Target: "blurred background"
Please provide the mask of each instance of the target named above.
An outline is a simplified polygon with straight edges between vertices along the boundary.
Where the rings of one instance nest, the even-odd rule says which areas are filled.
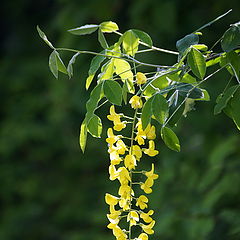
[[[135,28],[148,32],[151,36],[155,45],[164,48],[176,50],[175,44],[178,39],[232,8],[232,13],[203,31],[202,41],[211,47],[216,39],[220,38],[229,25],[240,20],[240,4],[238,0],[199,1],[185,0],[135,0],[131,1],[121,0],[87,0],[76,1],[58,0],[40,1],[20,0],[8,1],[1,1],[0,76],[1,117],[0,127],[0,240],[110,240],[115,239],[106,227],[108,222],[105,215],[108,210],[104,200],[105,192],[115,192],[118,184],[109,181],[107,169],[108,163],[107,147],[104,140],[89,138],[86,153],[82,154],[78,146],[79,127],[85,113],[85,104],[89,96],[84,87],[91,56],[81,55],[74,66],[74,77],[70,80],[61,75],[59,80],[55,80],[48,67],[48,58],[50,50],[37,34],[36,25],[40,26],[55,46],[69,47],[85,50],[101,51],[96,34],[80,37],[69,34],[65,30],[89,23],[97,24],[109,20],[117,22],[121,32],[131,28]],[[154,208],[157,222],[154,236],[149,239],[178,240],[240,240],[240,161],[240,135],[232,121],[223,115],[213,116],[213,109],[217,95],[221,93],[228,81],[228,75],[224,72],[220,72],[205,85],[211,96],[211,102],[199,102],[194,106],[197,110],[189,113],[187,118],[181,120],[176,130],[182,144],[182,153],[174,153],[167,149],[158,137],[160,154],[156,159],[156,171],[160,176],[154,187],[150,207]],[[153,54],[146,58],[148,62],[162,64],[171,64],[176,61],[175,57],[164,54]],[[100,115],[107,126],[105,108]],[[70,56],[63,53],[63,59],[68,60]]]

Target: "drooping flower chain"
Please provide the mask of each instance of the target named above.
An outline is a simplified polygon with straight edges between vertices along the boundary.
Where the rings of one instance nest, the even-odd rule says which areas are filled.
[[[155,222],[152,217],[154,210],[145,211],[148,207],[148,199],[146,195],[151,193],[154,180],[158,178],[158,175],[154,173],[154,164],[152,164],[152,169],[149,171],[136,171],[137,163],[141,160],[143,153],[151,157],[157,156],[158,152],[155,148],[154,138],[156,138],[155,127],[149,124],[144,131],[142,127],[141,120],[137,118],[137,122],[133,129],[137,132],[133,135],[130,146],[127,146],[125,139],[128,139],[120,135],[115,134],[114,131],[120,131],[126,127],[127,122],[120,119],[124,116],[115,112],[115,108],[113,104],[110,108],[110,113],[107,117],[114,124],[113,129],[109,128],[107,132],[108,136],[106,140],[108,144],[108,150],[110,157],[110,164],[109,168],[110,180],[118,180],[120,184],[117,196],[107,193],[105,196],[105,201],[109,206],[110,212],[107,216],[109,221],[108,228],[112,230],[116,240],[129,240],[133,239],[140,240],[148,240],[148,235],[154,233],[153,229]],[[142,107],[142,101],[140,97],[135,95],[130,100],[131,108],[138,109]],[[144,182],[133,182],[133,174],[140,174],[145,176]],[[133,186],[140,188],[143,192],[140,196],[136,196],[134,191]],[[137,77],[139,84],[142,84],[145,80],[143,74],[139,73]],[[136,227],[140,226],[140,231],[137,235],[132,231],[132,227]],[[128,229],[124,229],[119,225],[124,221],[128,223]],[[144,145],[148,145],[148,148],[140,148]]]

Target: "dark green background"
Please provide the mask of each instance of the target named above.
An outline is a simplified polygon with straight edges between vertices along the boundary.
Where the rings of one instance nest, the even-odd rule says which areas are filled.
[[[106,151],[107,147],[103,139],[89,139],[86,154],[82,154],[78,145],[79,126],[85,114],[85,104],[90,94],[83,89],[91,56],[80,56],[74,67],[74,76],[72,81],[61,75],[59,80],[54,79],[48,68],[48,57],[50,50],[41,40],[36,31],[36,24],[41,27],[56,46],[72,47],[82,50],[101,50],[96,35],[78,37],[65,32],[68,29],[90,23],[99,23],[108,20],[117,22],[122,32],[130,28],[135,28],[146,31],[151,35],[156,46],[175,50],[175,41],[231,8],[234,12],[205,30],[202,40],[210,46],[220,37],[230,24],[240,20],[240,4],[238,0],[201,1],[153,0],[120,1],[114,0],[93,0],[69,1],[65,0],[45,1],[16,0],[1,2],[0,77],[1,116],[0,125],[0,240],[110,240],[114,238],[106,228],[107,220],[105,216],[107,208],[104,202],[104,193],[116,191],[117,184],[109,181],[107,169],[109,160]],[[155,160],[157,172],[161,176],[156,182],[151,199],[151,207],[155,209],[156,233],[151,239],[174,240],[240,240],[240,197],[239,182],[240,135],[232,121],[223,115],[213,116],[213,109],[216,97],[224,88],[228,80],[226,72],[221,72],[205,85],[211,96],[211,102],[196,103],[196,111],[191,112],[187,119],[183,119],[176,130],[181,139],[182,153],[173,153],[163,145],[158,136],[160,154]],[[165,54],[154,54],[144,59],[151,63],[168,64],[174,63],[175,57]],[[106,123],[106,108],[100,115]],[[62,54],[66,60],[71,56]]]

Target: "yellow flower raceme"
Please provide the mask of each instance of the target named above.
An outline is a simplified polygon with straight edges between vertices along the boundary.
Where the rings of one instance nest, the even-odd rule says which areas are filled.
[[[139,220],[139,216],[137,212],[135,211],[130,211],[127,216],[127,222],[130,222],[130,226],[136,225]]]
[[[155,223],[154,219],[150,224],[146,225],[142,224],[140,224],[144,232],[148,234],[153,234],[154,232],[154,230],[152,228],[154,227]]]
[[[106,140],[106,142],[110,144],[111,146],[113,144],[121,138],[123,136],[118,135],[114,135],[112,128],[108,128],[108,129],[107,133],[108,137]]]
[[[148,240],[148,235],[146,233],[142,233],[138,236],[137,240]]]
[[[141,98],[139,96],[135,95],[130,99],[129,103],[131,104],[131,107],[135,109],[142,108],[143,104]]]
[[[137,199],[136,206],[139,206],[142,210],[146,208],[147,208],[148,198],[144,195],[142,195]]]
[[[114,125],[114,130],[119,131],[121,131],[124,127],[125,129],[126,125],[125,122],[121,122],[120,117],[121,119],[121,115],[116,113],[115,110],[115,108],[113,104],[110,108],[110,115],[107,115],[107,118],[111,121],[113,121]]]
[[[154,212],[155,211],[151,210],[147,213],[142,212],[140,215],[141,218],[147,223],[149,223],[153,221],[153,220],[150,216],[151,214],[152,216]]]
[[[149,148],[148,149],[144,149],[143,152],[148,155],[152,157],[156,156],[159,152],[157,151],[159,150],[155,150],[155,144],[153,140],[150,140],[149,143]]]
[[[146,83],[147,79],[146,75],[145,74],[141,72],[137,72],[136,76],[137,84],[140,85]]]
[[[134,155],[130,154],[126,155],[126,156],[124,160],[124,163],[125,167],[129,169],[130,170],[135,169],[136,163],[136,159]]]

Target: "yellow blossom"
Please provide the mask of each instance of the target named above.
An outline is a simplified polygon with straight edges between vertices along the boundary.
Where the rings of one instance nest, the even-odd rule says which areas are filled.
[[[142,210],[146,208],[147,208],[147,204],[145,203],[148,203],[148,198],[144,195],[142,195],[137,199],[136,206],[139,206]]]
[[[110,205],[110,214],[107,214],[107,217],[110,222],[114,224],[118,224],[120,219],[119,216],[121,215],[121,211],[117,210],[119,211],[116,211],[113,205]]]
[[[154,219],[150,224],[147,225],[141,224],[141,226],[144,232],[148,234],[153,234],[154,232],[154,230],[152,229],[155,224],[155,223]]]
[[[142,151],[140,147],[138,146],[140,145],[133,145],[132,150],[132,155],[134,155],[138,161],[139,161],[142,156]]]
[[[122,198],[119,202],[119,206],[124,210],[122,211],[126,211],[130,209],[130,200],[128,199]]]
[[[110,154],[110,158],[112,166],[113,165],[118,165],[122,160],[120,156],[119,158],[119,155],[117,151],[112,151]]]
[[[131,180],[128,170],[124,167],[120,167],[118,170],[118,179],[121,185],[127,185],[130,180],[131,182]]]
[[[153,140],[150,140],[149,143],[149,147],[150,148],[146,149],[143,150],[145,154],[149,155],[149,156],[153,157],[157,155],[159,153],[158,150],[155,150],[155,144]]]
[[[146,139],[146,134],[144,130],[143,132],[141,120],[139,120],[137,124],[137,133],[135,139],[135,141],[137,141],[139,145],[143,145],[145,144],[145,140],[143,139]]]
[[[152,162],[152,167],[151,171],[145,173],[145,175],[149,178],[153,179],[154,180],[158,178],[158,174],[154,174],[154,165]]]
[[[106,226],[110,229],[112,229],[113,233],[113,234],[116,238],[118,240],[127,240],[127,236],[125,232],[124,234],[124,232],[117,224],[111,223]]]
[[[114,105],[113,104],[110,108],[110,115],[107,115],[107,118],[111,121],[113,121],[114,125],[114,130],[119,131],[121,131],[124,127],[125,129],[126,125],[125,122],[121,122],[120,118],[121,118],[120,114],[117,114],[115,111]]]
[[[105,202],[109,205],[114,205],[118,204],[119,200],[120,199],[108,193],[106,193],[105,198]]]
[[[150,123],[145,130],[147,139],[152,140],[154,140],[156,138],[155,127],[153,124],[151,127]]]
[[[130,226],[136,225],[139,220],[139,216],[137,212],[135,211],[130,211],[127,216],[127,222],[130,222]]]
[[[125,167],[129,169],[129,170],[134,169],[135,169],[136,163],[136,158],[133,156],[135,155],[129,154],[127,155],[126,156],[124,160],[124,163]]]
[[[137,84],[140,85],[146,83],[147,79],[146,75],[145,74],[141,72],[137,72],[136,76]]]
[[[142,101],[140,97],[136,95],[135,95],[130,99],[129,103],[130,103],[132,108],[137,109],[138,108],[142,108],[142,104],[143,105]]]
[[[148,240],[148,235],[146,233],[142,233],[138,236],[137,240]]]
[[[110,180],[112,180],[112,181],[118,178],[119,177],[119,173],[116,169],[114,165],[111,164],[109,167],[109,170]]]
[[[129,150],[128,149],[125,144],[122,140],[118,140],[116,144],[116,149],[119,155],[120,154],[122,155],[125,154],[125,151]]]
[[[130,186],[126,185],[121,185],[119,189],[118,193],[121,197],[122,198],[126,198],[130,199],[131,197],[131,193],[133,196],[133,191]]]
[[[107,133],[108,137],[106,140],[106,142],[110,144],[110,145],[114,144],[117,140],[119,140],[121,136],[117,135],[115,136],[113,132],[112,128],[108,128],[108,129]]]
[[[151,186],[152,188],[154,181],[150,178],[146,178],[148,179],[144,182],[146,183],[141,184],[141,186],[140,186],[143,191],[148,194],[150,194],[152,191]]]
[[[155,211],[151,210],[147,213],[142,212],[140,215],[141,218],[147,223],[149,223],[153,221],[153,220],[150,216],[151,214],[152,216],[154,212]]]

